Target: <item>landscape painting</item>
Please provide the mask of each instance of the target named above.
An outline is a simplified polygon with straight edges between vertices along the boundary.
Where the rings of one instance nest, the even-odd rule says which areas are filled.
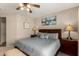
[[[56,16],[46,16],[48,17],[44,17],[41,22],[43,26],[44,24],[44,26],[47,25],[56,25]]]

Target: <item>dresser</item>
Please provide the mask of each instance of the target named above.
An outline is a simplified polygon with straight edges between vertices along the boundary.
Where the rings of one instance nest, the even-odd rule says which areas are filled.
[[[78,40],[74,39],[71,40],[63,38],[63,39],[60,40],[61,45],[60,50],[62,52],[71,56],[77,56],[78,54]]]

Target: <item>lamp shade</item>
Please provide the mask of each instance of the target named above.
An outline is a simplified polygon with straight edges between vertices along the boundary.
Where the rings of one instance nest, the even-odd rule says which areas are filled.
[[[37,34],[38,29],[36,29],[38,28],[34,26],[32,29],[32,31],[35,33],[33,34]]]
[[[35,31],[38,29],[35,27],[33,27],[32,30]]]
[[[73,29],[73,27],[69,24],[68,26],[67,24],[66,30],[68,31],[72,31]]]

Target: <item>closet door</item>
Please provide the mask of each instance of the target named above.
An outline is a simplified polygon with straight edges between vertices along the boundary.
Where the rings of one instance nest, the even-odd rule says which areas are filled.
[[[4,46],[5,44],[6,46],[6,18],[4,17],[0,17],[0,45]]]

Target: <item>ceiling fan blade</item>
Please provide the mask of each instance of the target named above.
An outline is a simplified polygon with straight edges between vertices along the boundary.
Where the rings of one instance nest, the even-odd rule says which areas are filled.
[[[28,6],[26,5],[30,3],[23,3],[24,6]]]
[[[35,7],[40,8],[40,5],[34,4],[30,4]]]
[[[30,8],[29,12],[32,13],[32,10]]]
[[[21,7],[17,7],[16,10],[20,10]]]
[[[22,3],[23,6],[20,6],[16,8],[16,10],[20,10],[21,9],[22,10],[26,8],[28,8],[27,11],[30,11],[28,12],[32,13],[31,6],[35,7],[40,8],[40,5],[27,3]],[[28,9],[29,9],[30,10],[28,10]]]

